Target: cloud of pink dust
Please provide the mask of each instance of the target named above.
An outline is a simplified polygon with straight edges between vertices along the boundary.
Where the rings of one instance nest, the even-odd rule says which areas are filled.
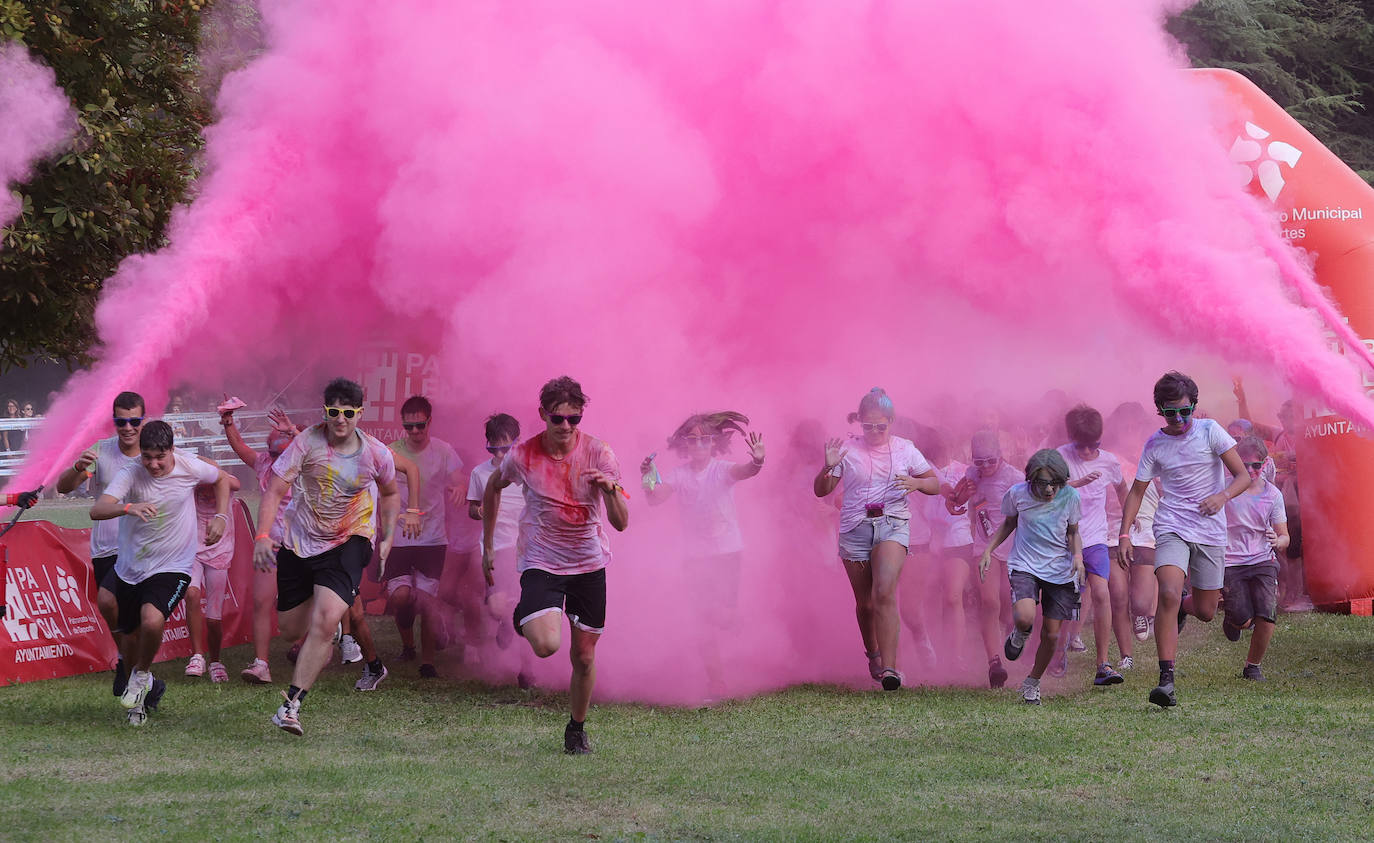
[[[942,431],[956,453],[990,410],[1006,417],[1063,412],[1039,400],[1052,387],[1108,410],[1124,400],[1146,401],[1157,374],[1179,366],[1220,384],[1230,371],[1268,372],[1267,388],[1319,398],[1352,418],[1374,424],[1354,363],[1326,347],[1327,319],[1295,302],[1310,278],[1253,199],[1235,187],[1208,96],[1182,73],[1183,61],[1160,27],[1165,3],[1070,0],[1053,11],[1009,0],[939,3],[719,0],[676,6],[630,2],[404,3],[380,15],[359,0],[301,0],[264,6],[263,54],[223,80],[196,199],[175,217],[165,250],[128,259],[108,284],[97,314],[101,361],[60,396],[22,480],[46,480],[105,429],[110,399],[126,387],[157,397],[174,381],[236,391],[244,382],[278,384],[305,366],[313,379],[351,371],[367,342],[434,353],[441,369],[436,433],[481,456],[480,420],[491,411],[514,412],[532,433],[538,385],[559,373],[578,376],[593,398],[584,426],[613,445],[635,490],[638,461],[653,451],[672,464],[663,440],[691,411],[729,408],[747,412],[771,448],[765,473],[736,488],[747,547],[737,629],[711,631],[682,587],[697,573],[684,567],[672,504],[651,511],[636,494],[629,532],[612,536],[611,625],[602,647],[601,692],[612,697],[683,703],[704,695],[703,635],[718,635],[732,695],[804,681],[866,682],[849,587],[835,557],[834,512],[809,492],[824,437],[846,433],[845,417],[872,385],[887,387],[902,414]],[[918,666],[906,643],[912,680],[979,683],[981,651]]]
[[[29,176],[32,165],[56,151],[72,132],[76,119],[65,94],[57,84],[54,72],[34,59],[22,45],[14,42],[0,42],[0,226],[7,225],[20,215],[20,201],[9,189]]]

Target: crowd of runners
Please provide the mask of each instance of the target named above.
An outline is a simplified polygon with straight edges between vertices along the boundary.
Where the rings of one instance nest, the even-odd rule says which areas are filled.
[[[960,437],[902,418],[884,389],[870,390],[849,417],[854,433],[815,444],[811,489],[797,481],[797,493],[831,501],[840,558],[854,595],[856,617],[869,673],[887,691],[904,685],[897,652],[904,622],[927,655],[938,626],[941,647],[982,646],[989,687],[1000,688],[1039,624],[1032,665],[1019,698],[1038,705],[1043,675],[1065,675],[1068,650],[1085,649],[1079,632],[1081,608],[1091,610],[1096,686],[1119,685],[1135,666],[1135,646],[1154,637],[1160,675],[1149,702],[1173,707],[1178,636],[1188,616],[1207,622],[1224,606],[1223,632],[1234,641],[1251,632],[1242,676],[1257,680],[1275,628],[1281,576],[1293,569],[1296,408],[1286,404],[1275,429],[1241,417],[1226,427],[1200,413],[1197,384],[1172,371],[1156,382],[1151,400],[1163,426],[1152,425],[1142,404],[1123,404],[1107,417],[1084,404],[1056,407],[1042,425],[1013,425],[991,415]],[[629,527],[629,499],[615,452],[581,425],[589,402],[576,380],[564,376],[545,383],[538,397],[542,429],[523,440],[517,418],[501,412],[484,421],[486,460],[467,471],[454,446],[431,435],[434,407],[413,395],[400,408],[404,436],[388,445],[358,428],[365,405],[362,387],[342,378],[324,387],[321,419],[304,429],[274,410],[264,453],[249,447],[235,420],[236,398],[217,406],[228,447],[254,474],[261,494],[253,552],[253,661],[239,673],[246,683],[272,684],[268,655],[273,619],[291,646],[292,674],[271,723],[302,736],[302,704],[338,647],[342,661],[363,663],[357,691],[375,691],[389,675],[372,637],[360,594],[366,572],[374,569],[402,640],[401,660],[418,660],[420,677],[435,677],[435,651],[451,634],[455,608],[466,626],[492,625],[501,648],[523,637],[518,683],[527,687],[534,660],[567,649],[572,664],[565,752],[591,751],[584,726],[596,676],[596,647],[605,627],[610,533]],[[113,435],[94,444],[58,477],[62,494],[90,482],[91,552],[99,605],[120,653],[112,689],[133,725],[143,724],[167,691],[151,669],[169,615],[186,599],[193,653],[184,672],[224,683],[230,675],[221,658],[222,620],[233,541],[231,502],[241,482],[209,456],[180,448],[173,425],[148,418],[143,397],[126,391],[113,400]],[[690,416],[666,439],[677,463],[661,470],[656,452],[641,460],[637,487],[650,505],[675,504],[709,629],[728,630],[735,626],[745,548],[734,500],[735,486],[765,471],[765,442],[741,412],[723,411]],[[458,584],[464,564],[454,561],[452,511],[480,523],[480,585]],[[917,560],[924,597],[939,604],[939,621],[928,617],[900,586],[908,560]],[[720,687],[720,657],[709,637],[701,655],[713,686]],[[982,642],[962,642],[966,607]],[[32,505],[34,497],[10,495],[7,504]],[[1236,383],[1241,415],[1248,416],[1243,389]],[[744,458],[728,457],[738,436]]]

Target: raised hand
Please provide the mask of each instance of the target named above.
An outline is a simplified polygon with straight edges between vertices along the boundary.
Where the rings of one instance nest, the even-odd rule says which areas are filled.
[[[765,458],[765,449],[762,434],[751,432],[746,436],[746,441],[750,454],[752,460],[757,463],[762,463]]]
[[[825,446],[825,465],[827,469],[832,469],[841,463],[844,457],[848,452],[842,440],[838,438],[831,438],[826,441]]]

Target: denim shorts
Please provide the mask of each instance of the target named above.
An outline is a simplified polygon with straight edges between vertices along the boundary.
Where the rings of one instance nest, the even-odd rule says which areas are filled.
[[[890,541],[899,543],[907,550],[910,545],[909,519],[886,515],[861,521],[857,526],[839,536],[839,554],[843,560],[857,562],[866,562],[870,560],[872,549],[881,542]]]

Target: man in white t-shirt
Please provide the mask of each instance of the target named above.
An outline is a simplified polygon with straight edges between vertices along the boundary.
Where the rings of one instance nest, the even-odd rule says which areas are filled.
[[[338,377],[324,389],[324,421],[297,435],[272,467],[273,475],[260,505],[253,561],[258,570],[268,570],[275,559],[277,569],[279,625],[283,636],[292,639],[305,635],[284,700],[272,719],[273,724],[297,736],[304,734],[298,713],[304,697],[329,660],[334,643],[341,634],[341,622],[359,592],[363,570],[371,559],[373,538],[378,538],[378,553],[383,566],[389,556],[400,506],[393,453],[380,441],[357,429],[363,406],[363,389],[357,383]],[[295,483],[279,551],[265,526],[273,523],[282,500]],[[386,675],[385,668],[374,658],[378,681]]]
[[[497,625],[496,640],[499,648],[506,649],[516,633],[511,618],[520,592],[515,551],[524,503],[523,491],[516,482],[501,490],[499,511],[493,534],[494,565],[492,575],[495,584],[486,587],[484,602],[488,612]],[[488,417],[484,424],[485,448],[492,458],[476,465],[470,475],[467,493],[468,515],[474,521],[483,521],[482,502],[487,483],[520,437],[520,425],[514,417],[504,412]],[[517,677],[518,685],[527,689],[532,681],[526,650],[522,655],[522,667]]]
[[[415,463],[419,473],[421,488],[418,501],[412,497],[406,475],[397,476],[404,512],[420,519],[419,535],[413,537],[405,535],[397,537],[383,576],[389,611],[394,615],[403,646],[400,662],[415,659],[414,618],[419,613],[421,626],[419,674],[421,678],[434,678],[438,676],[435,664],[436,626],[439,622],[438,588],[449,545],[445,510],[451,498],[455,504],[460,500],[462,461],[450,443],[431,437],[432,405],[425,397],[417,395],[408,398],[401,407],[402,424],[406,434],[405,438],[392,443],[390,448]]]
[[[113,423],[116,435],[100,441],[84,452],[73,465],[62,472],[56,483],[57,492],[65,494],[72,492],[89,477],[91,493],[97,500],[123,467],[139,462],[139,430],[145,416],[144,399],[137,393],[125,391],[116,396],[113,403]],[[88,596],[97,606],[112,633],[118,652],[123,650],[117,628],[117,611],[112,578],[117,555],[119,528],[114,521],[98,521],[91,528],[91,558],[93,577]],[[126,665],[121,655],[116,665],[112,691],[115,696],[122,696],[127,686]]]
[[[1155,572],[1159,587],[1155,632],[1160,669],[1160,682],[1149,694],[1150,701],[1162,707],[1178,705],[1173,681],[1178,634],[1188,613],[1207,623],[1214,617],[1224,580],[1224,564],[1227,535],[1225,505],[1250,486],[1250,478],[1235,448],[1235,440],[1214,420],[1193,417],[1198,403],[1198,386],[1189,376],[1170,371],[1155,383],[1153,398],[1165,425],[1148,439],[1141,455],[1134,484],[1123,507],[1123,521],[1119,533],[1121,553],[1128,563],[1134,558],[1129,534],[1148,486],[1157,476],[1161,481],[1161,499],[1154,518]],[[1187,577],[1191,577],[1192,595],[1185,599],[1182,591]],[[1227,471],[1233,476],[1229,486],[1224,480]]]
[[[150,667],[161,644],[165,622],[187,591],[199,545],[194,495],[196,485],[215,484],[215,511],[205,533],[204,544],[215,545],[227,531],[231,484],[230,476],[188,452],[175,449],[172,428],[163,421],[153,421],[140,430],[140,462],[123,467],[90,510],[90,518],[96,522],[120,518],[117,559],[112,577],[117,607],[116,629],[123,634],[124,660],[132,669],[122,700],[132,725],[143,725],[149,710],[155,710],[166,685],[156,689]]]
[[[595,679],[595,648],[605,625],[606,597],[605,568],[612,559],[608,538],[602,526],[603,519],[619,532],[627,528],[629,517],[618,461],[608,444],[578,429],[588,400],[579,383],[566,375],[545,384],[540,393],[540,416],[547,428],[511,450],[489,480],[483,498],[483,568],[488,586],[494,585],[495,528],[499,519],[501,491],[512,483],[522,483],[525,502],[517,545],[517,566],[521,573],[521,596],[513,617],[515,627],[541,659],[551,656],[561,648],[561,616],[566,615],[570,623],[572,674],[570,682],[570,719],[564,733],[564,752],[580,755],[592,751],[584,727]]]

